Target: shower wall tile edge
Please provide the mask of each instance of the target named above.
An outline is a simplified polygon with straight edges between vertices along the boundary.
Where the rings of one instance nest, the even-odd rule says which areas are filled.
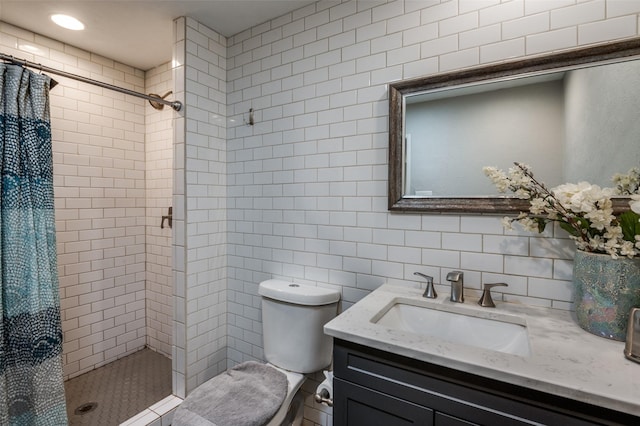
[[[122,423],[119,426],[170,426],[173,420],[173,417],[178,406],[182,403],[183,399],[173,395],[171,395],[146,409]]]
[[[175,98],[183,103],[183,109],[174,115],[173,195],[173,252],[174,308],[173,351],[172,355],[173,385],[173,394],[183,399],[186,395],[186,374],[187,370],[186,355],[187,342],[185,333],[186,327],[186,312],[187,308],[186,281],[187,261],[185,224],[186,220],[185,155],[185,115],[189,108],[186,103],[185,90],[186,18],[182,17],[175,20],[173,26],[174,36],[173,57],[172,64]]]
[[[146,201],[146,298],[146,343],[149,348],[170,358],[172,357],[173,333],[173,315],[172,238],[172,230],[167,221],[161,222],[163,216],[168,214],[168,208],[172,206],[173,184],[173,110],[169,108],[155,109],[147,102],[145,120],[145,152],[146,162],[145,179]],[[174,90],[172,63],[168,62],[145,72],[146,93],[164,94]]]
[[[174,51],[174,65],[178,74],[174,79],[176,91],[184,101],[184,112],[176,126],[175,147],[175,179],[174,201],[179,225],[174,233],[175,241],[174,248],[175,310],[175,348],[174,375],[177,379],[173,393],[181,397],[203,382],[225,370],[227,365],[227,324],[226,190],[226,38],[191,18],[179,18],[176,22],[176,47]]]

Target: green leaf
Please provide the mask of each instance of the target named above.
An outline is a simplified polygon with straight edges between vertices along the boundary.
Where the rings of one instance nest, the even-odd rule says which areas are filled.
[[[635,242],[635,236],[640,234],[640,215],[632,211],[627,211],[622,213],[618,218],[625,240],[628,241]]]
[[[559,221],[559,224],[560,228],[564,230],[574,237],[580,237],[581,235],[577,230],[568,223],[563,221]]]

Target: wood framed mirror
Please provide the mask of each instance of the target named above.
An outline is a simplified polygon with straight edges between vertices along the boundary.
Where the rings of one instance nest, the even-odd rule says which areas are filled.
[[[627,40],[429,76],[389,84],[389,174],[388,207],[391,211],[426,212],[509,213],[527,209],[528,202],[495,191],[483,173],[482,166],[509,167],[514,160],[531,165],[536,175],[550,187],[566,182],[589,181],[605,187],[613,172],[626,173],[630,167],[640,166],[640,151],[637,147],[640,140],[640,37]],[[407,130],[414,123],[426,124],[425,129]],[[544,112],[541,118],[533,118],[532,109]],[[627,199],[616,199],[616,206],[625,206]],[[498,157],[509,164],[493,164]],[[549,91],[553,99],[539,96]],[[481,128],[470,126],[474,122],[482,123]],[[463,140],[459,143],[454,137],[461,134]],[[499,103],[503,109],[491,111]]]

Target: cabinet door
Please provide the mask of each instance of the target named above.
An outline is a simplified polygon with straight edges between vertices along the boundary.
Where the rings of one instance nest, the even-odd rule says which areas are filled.
[[[334,426],[405,426],[410,425],[433,426],[433,411],[427,408],[339,379],[334,378],[333,384],[334,390]]]
[[[640,425],[640,418],[590,405],[542,393],[532,389],[515,386],[440,366],[422,362],[336,339],[334,343],[334,377],[385,395],[399,399],[408,404],[426,407],[434,412],[450,416],[441,420],[446,425],[520,426],[536,424],[553,426]],[[334,409],[334,418],[341,416],[340,409]]]

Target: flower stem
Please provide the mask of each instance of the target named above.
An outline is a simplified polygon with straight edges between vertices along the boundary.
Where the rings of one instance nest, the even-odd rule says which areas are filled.
[[[537,191],[545,201],[551,198],[553,207],[561,212],[562,216],[567,219],[564,221],[556,219],[552,221],[565,222],[574,229],[582,240],[588,243],[589,241],[588,235],[583,231],[583,227],[574,219],[573,214],[562,205],[555,196],[543,183],[539,182],[529,170],[519,162],[514,162],[515,165],[530,179]]]

